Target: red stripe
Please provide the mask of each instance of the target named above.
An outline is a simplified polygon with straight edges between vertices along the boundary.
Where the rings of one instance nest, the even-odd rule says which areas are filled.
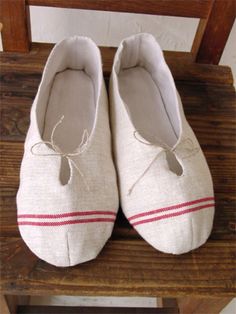
[[[173,205],[171,206],[158,209],[147,212],[145,212],[138,214],[132,216],[127,219],[130,221],[137,218],[154,214],[161,212],[170,210],[177,209],[188,206],[193,205],[198,203],[207,201],[214,200],[214,197],[206,197],[208,198],[204,198],[196,200],[183,203],[177,205]]]
[[[215,204],[213,202],[212,204],[208,204],[192,208],[177,212],[160,216],[144,220],[139,221],[132,224],[134,226],[146,223],[160,220],[170,218],[177,216],[183,215],[188,213],[197,211],[205,208],[209,208],[214,207]]]
[[[90,219],[76,220],[72,220],[57,222],[40,222],[22,221],[18,222],[18,225],[23,225],[40,226],[58,226],[76,224],[90,223],[99,222],[114,222],[115,220],[116,219],[108,218],[97,218],[95,219]]]
[[[109,211],[88,211],[80,212],[76,211],[78,212],[72,212],[60,214],[38,214],[23,214],[16,216],[19,218],[30,218],[49,219],[53,219],[70,217],[79,216],[98,215],[108,215],[115,216],[117,215],[113,212]]]

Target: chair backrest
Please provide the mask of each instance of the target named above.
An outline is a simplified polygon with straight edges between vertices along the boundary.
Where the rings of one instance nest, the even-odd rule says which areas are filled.
[[[194,61],[200,63],[218,64],[224,49],[226,42],[235,19],[236,9],[236,0],[139,0],[114,1],[110,0],[22,0],[0,0],[0,21],[3,25],[2,34],[3,50],[11,52],[28,52],[30,49],[31,39],[29,9],[29,5],[40,6],[46,6],[66,8],[122,12],[138,13],[173,16],[200,18],[200,20],[190,53]]]

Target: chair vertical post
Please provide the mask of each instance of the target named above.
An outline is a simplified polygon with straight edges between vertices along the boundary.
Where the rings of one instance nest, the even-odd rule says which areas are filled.
[[[193,43],[192,52],[195,57],[196,63],[218,64],[219,62],[225,46],[232,27],[235,19],[236,9],[236,4],[235,0],[214,0],[212,3],[212,7],[208,18],[205,20],[201,20],[196,34],[196,37]]]
[[[206,18],[201,18],[199,22],[195,36],[192,44],[191,53],[194,61],[196,61],[196,58],[202,41],[207,24],[208,19]]]
[[[25,0],[0,0],[0,20],[3,25],[2,30],[2,36],[3,50],[9,52],[28,52],[30,48],[31,36],[29,18],[29,8],[26,4]]]

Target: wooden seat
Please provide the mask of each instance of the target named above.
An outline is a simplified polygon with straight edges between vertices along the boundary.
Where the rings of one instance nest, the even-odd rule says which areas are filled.
[[[19,172],[25,136],[29,123],[30,108],[38,87],[45,61],[53,45],[34,43],[28,47],[25,41],[24,50],[30,52],[16,52],[23,49],[12,49],[12,40],[8,38],[7,49],[0,55],[1,81],[1,199],[0,224],[1,306],[6,312],[15,313],[18,296],[35,295],[137,296],[154,297],[162,297],[165,305],[165,298],[177,298],[180,312],[188,314],[195,313],[216,313],[235,296],[235,261],[236,245],[235,241],[236,175],[236,154],[235,131],[236,99],[231,70],[227,67],[211,64],[220,61],[214,58],[204,64],[196,63],[197,56],[203,61],[204,38],[209,36],[205,29],[210,27],[209,16],[214,14],[212,1],[188,1],[197,6],[190,16],[196,15],[204,19],[200,23],[200,29],[204,26],[204,32],[198,34],[194,44],[195,53],[165,52],[165,56],[173,74],[182,100],[187,117],[197,136],[205,154],[213,176],[216,196],[216,211],[213,230],[209,240],[201,248],[180,256],[164,254],[155,250],[137,235],[125,219],[120,210],[112,236],[97,259],[71,268],[58,268],[38,259],[27,247],[21,238],[17,227],[15,198],[19,182]],[[125,6],[121,0],[119,8],[116,1],[58,1],[47,1],[48,5],[127,11],[135,11],[135,6],[142,1],[127,1]],[[18,308],[18,313],[93,313],[85,309],[65,309],[22,306]],[[108,78],[115,52],[115,48],[102,48],[105,77]],[[169,15],[172,7],[168,9],[165,1],[158,0],[160,9],[153,5],[153,12],[158,15],[164,8]],[[177,313],[172,304],[168,309],[145,310],[141,313]],[[15,3],[40,5],[47,2],[37,0],[15,1]],[[120,311],[112,309],[112,313],[139,313],[137,309]],[[176,1],[177,16],[183,7],[184,1]],[[221,42],[223,47],[228,37],[221,32]],[[234,1],[225,0],[226,3],[232,11]],[[109,313],[104,310],[94,309],[94,313]],[[181,15],[188,16],[188,10]],[[3,0],[6,6],[8,1]],[[218,51],[223,51],[221,46]]]

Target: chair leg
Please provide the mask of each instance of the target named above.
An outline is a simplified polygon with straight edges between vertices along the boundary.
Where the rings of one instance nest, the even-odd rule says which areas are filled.
[[[157,298],[156,301],[157,307],[161,312],[161,313],[178,314],[179,314],[179,311],[177,299],[173,298]]]
[[[176,298],[163,298],[162,301],[162,305],[163,307],[174,308],[178,308],[178,303]]]
[[[11,314],[9,306],[5,296],[4,295],[0,295],[0,303],[1,313],[4,314]]]
[[[0,304],[1,314],[17,314],[17,309],[18,305],[28,305],[30,297],[28,296],[22,296],[4,295],[0,295]]]
[[[222,309],[233,299],[231,298],[200,298],[188,297],[178,298],[178,305],[180,313],[181,314],[200,314],[204,313],[219,314]]]

